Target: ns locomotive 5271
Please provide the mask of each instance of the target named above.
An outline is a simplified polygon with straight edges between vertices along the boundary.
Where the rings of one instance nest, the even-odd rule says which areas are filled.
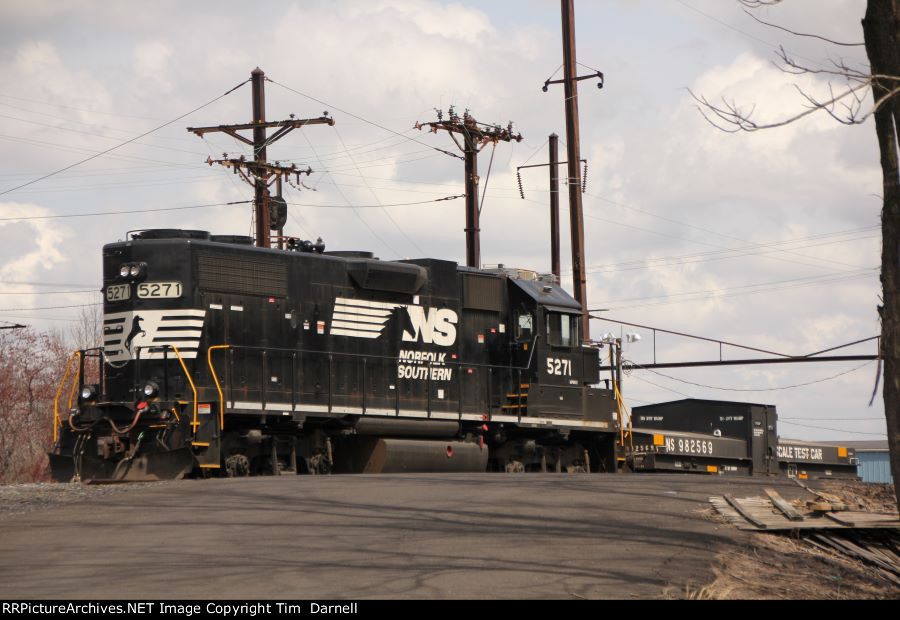
[[[148,230],[103,248],[103,347],[75,353],[66,389],[61,388],[55,413],[56,443],[50,462],[56,478],[168,479],[187,473],[229,475],[290,471],[299,473],[476,470],[615,471],[615,399],[598,382],[598,349],[584,346],[578,330],[581,307],[553,278],[514,269],[479,270],[436,259],[381,261],[364,252],[325,252],[322,244],[298,243],[290,250],[258,248],[248,238],[179,230]],[[85,380],[92,361],[98,369],[96,383]]]

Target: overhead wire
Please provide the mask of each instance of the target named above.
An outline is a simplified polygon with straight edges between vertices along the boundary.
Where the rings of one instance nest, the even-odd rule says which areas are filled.
[[[393,225],[410,244],[419,252],[423,257],[426,253],[403,229],[396,221],[387,209],[381,202],[376,193],[369,184],[365,177],[357,165],[357,170],[366,187],[375,199],[378,204],[382,206],[383,211]],[[335,126],[333,129],[342,145],[344,144],[343,138]],[[352,155],[347,150],[347,155],[356,166],[356,162]]]
[[[713,386],[690,381],[662,373],[654,369],[648,368],[637,363],[629,360],[630,364],[637,368],[671,380],[701,388],[733,392],[765,392],[780,391],[824,383],[852,373],[871,365],[875,360],[871,360],[866,362],[849,370],[817,380],[796,384],[784,386],[768,388],[756,388],[752,389],[740,388],[729,388],[718,386]]]
[[[356,216],[377,240],[392,253],[396,254],[395,250],[380,236],[362,216],[359,212],[357,208],[353,207],[352,203],[343,191],[338,187],[338,193],[340,193],[343,199],[352,210]],[[318,156],[314,146],[305,133],[301,133],[313,152],[315,158],[319,163],[321,167],[325,172],[330,174],[327,167],[318,160]],[[295,204],[295,206],[305,206],[301,204]]]
[[[251,203],[251,200],[237,201],[197,205],[130,210],[108,211],[84,213],[61,214],[37,216],[2,217],[0,221],[22,221],[39,220],[60,219],[114,215],[124,215],[141,213],[162,212],[209,208]]]
[[[744,243],[749,243],[749,241],[743,238],[730,235],[663,216],[631,206],[625,205],[607,198],[593,194],[587,194],[588,196],[619,207],[625,209],[637,212],[664,221],[700,231],[711,235]],[[846,267],[851,265],[842,262],[799,254],[785,249],[785,253],[793,254],[799,257],[824,262],[831,263]],[[694,242],[713,247],[723,247],[719,245],[695,241]],[[782,258],[781,260],[786,260],[789,262],[796,262],[810,266],[816,266],[801,262]]]
[[[119,143],[103,151],[94,154],[84,159],[31,180],[0,192],[0,196],[5,195],[22,188],[44,180],[95,159],[136,141],[176,122],[218,101],[238,89],[249,81],[248,79],[233,87],[224,93],[193,109],[173,119],[155,127],[139,135]]]
[[[829,277],[825,279],[782,286],[775,286],[759,288],[758,290],[731,292],[726,292],[730,289],[719,289],[708,291],[712,294],[686,299],[661,301],[652,303],[637,304],[612,307],[608,310],[616,310],[651,307],[665,305],[718,299],[784,290],[792,290],[807,287],[871,277],[878,275],[876,271],[836,277]]]
[[[441,153],[459,159],[464,159],[464,157],[446,150],[435,147],[415,138],[404,136],[402,133],[355,114],[293,88],[267,77],[266,80],[291,92],[326,106],[341,113],[379,128],[390,133],[403,137],[410,141],[415,142]]]
[[[820,425],[806,425],[794,422],[784,421],[783,424],[787,425],[813,429],[844,433],[854,435],[862,435],[869,436],[886,437],[886,433],[873,433],[858,431],[851,431],[840,429],[818,426]]]

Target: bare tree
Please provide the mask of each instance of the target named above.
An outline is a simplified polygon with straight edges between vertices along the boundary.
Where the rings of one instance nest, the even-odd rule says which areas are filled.
[[[46,451],[51,443],[53,416],[53,401],[66,359],[65,350],[60,340],[51,335],[25,329],[0,332],[0,482],[46,480]]]
[[[878,139],[883,177],[882,241],[882,303],[878,308],[881,321],[881,354],[885,377],[883,391],[889,448],[897,502],[900,509],[900,333],[900,203],[900,169],[898,165],[898,131],[900,127],[900,0],[869,0],[862,23],[864,43],[841,42],[816,34],[802,33],[764,21],[747,11],[757,21],[795,36],[813,37],[837,46],[864,46],[870,63],[868,72],[857,69],[840,60],[829,60],[823,65],[815,67],[792,58],[781,46],[778,65],[784,72],[797,75],[817,75],[829,78],[828,95],[815,96],[796,86],[804,102],[803,110],[777,121],[761,124],[753,120],[754,108],[743,109],[734,101],[710,102],[705,96],[692,93],[705,119],[720,130],[731,132],[764,130],[789,125],[817,112],[827,114],[836,121],[848,125],[861,124],[873,118]],[[748,9],[777,4],[782,0],[738,0]],[[837,81],[842,85],[835,90],[830,81]]]

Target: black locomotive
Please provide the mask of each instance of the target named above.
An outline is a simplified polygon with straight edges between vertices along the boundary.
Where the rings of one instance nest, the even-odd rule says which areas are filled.
[[[249,237],[211,235],[201,231],[147,230],[103,248],[103,348],[79,352],[73,361],[71,397],[66,411],[66,387],[58,395],[56,444],[50,460],[56,478],[155,479],[185,475],[241,475],[288,471],[300,473],[474,470],[613,471],[617,466],[615,401],[609,391],[598,387],[598,349],[583,345],[578,328],[582,308],[553,278],[515,269],[476,270],[438,259],[382,261],[365,252],[326,252],[321,244],[299,243],[286,250],[253,247]]]

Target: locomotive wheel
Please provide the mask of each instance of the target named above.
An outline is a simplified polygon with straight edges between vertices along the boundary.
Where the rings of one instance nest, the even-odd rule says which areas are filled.
[[[250,461],[244,454],[236,454],[230,456],[225,459],[226,476],[230,478],[237,477],[245,477],[250,475]]]

